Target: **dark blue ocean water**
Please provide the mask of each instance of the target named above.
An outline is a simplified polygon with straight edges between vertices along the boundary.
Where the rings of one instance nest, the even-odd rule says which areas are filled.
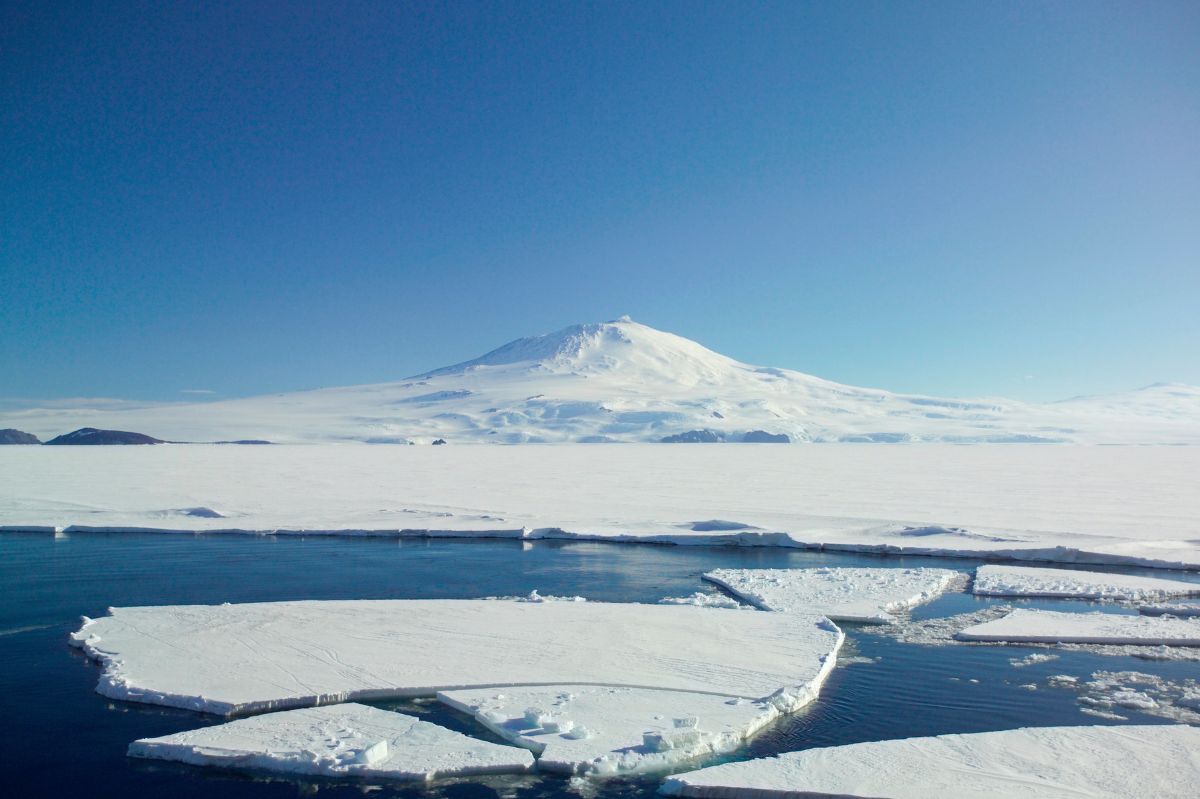
[[[66,643],[81,615],[102,616],[109,606],[311,599],[462,598],[529,593],[582,595],[594,600],[650,602],[705,589],[700,573],[717,567],[935,566],[970,570],[977,562],[926,558],[896,558],[758,548],[710,548],[588,543],[146,534],[83,534],[66,536],[0,533],[0,792],[11,797],[199,797],[394,796],[458,799],[530,799],[581,794],[565,777],[548,775],[446,781],[420,786],[309,779],[286,779],[128,759],[128,742],[220,722],[215,717],[106,699],[93,692],[99,669]],[[995,730],[1016,727],[1105,723],[1079,711],[1073,692],[1058,690],[1025,691],[1018,686],[1058,673],[1085,677],[1095,670],[1133,669],[1176,679],[1198,676],[1196,663],[1163,663],[1069,651],[1053,662],[1016,669],[1008,661],[1039,650],[1020,647],[922,646],[903,644],[844,625],[850,640],[842,658],[870,658],[836,669],[817,704],[761,733],[732,758],[754,757],[805,748],[907,736]],[[429,700],[380,703],[486,738],[468,719]],[[596,782],[581,790],[585,797],[651,797],[659,785],[659,777]],[[972,610],[994,602],[954,593],[918,610],[929,618]],[[1041,601],[1029,605],[1081,610],[1112,609],[1090,603]],[[1129,723],[1162,723],[1162,719],[1129,712]]]

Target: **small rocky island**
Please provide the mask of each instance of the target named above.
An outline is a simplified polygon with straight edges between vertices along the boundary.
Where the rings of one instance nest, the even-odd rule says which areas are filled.
[[[141,433],[124,431],[98,429],[89,427],[85,427],[59,436],[46,442],[46,445],[127,445],[160,444],[165,442],[161,440]]]
[[[0,429],[0,445],[35,445],[43,443],[35,435],[19,430],[11,428]]]

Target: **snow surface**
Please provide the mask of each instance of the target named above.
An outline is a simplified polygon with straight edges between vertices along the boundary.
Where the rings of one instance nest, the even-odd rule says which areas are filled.
[[[892,614],[932,600],[948,588],[961,574],[952,570],[924,568],[814,568],[810,569],[719,569],[703,574],[704,579],[723,587],[761,609],[797,613],[820,613],[836,621],[884,624],[896,620]]]
[[[18,428],[48,438],[83,426],[136,431],[175,441],[265,440],[279,443],[448,441],[502,443],[589,441],[658,441],[665,437],[703,430],[732,441],[754,431],[787,436],[794,442],[892,442],[937,441],[952,443],[1200,443],[1200,388],[1174,384],[1160,384],[1120,394],[1038,404],[1002,399],[947,399],[842,385],[795,371],[743,364],[691,341],[623,318],[609,323],[576,325],[550,334],[516,340],[478,358],[400,381],[210,402],[159,404],[80,400],[0,413],[0,426]]]
[[[1140,601],[1147,601],[1177,596],[1200,595],[1200,583],[1195,583],[1122,574],[1111,574],[1085,571],[1000,565],[983,565],[976,570],[973,592],[978,595],[1106,599]]]
[[[476,535],[825,548],[835,550],[1200,569],[1200,494],[1194,482],[1200,471],[1200,447],[955,447],[714,446],[408,447],[297,446],[257,447],[159,445],[154,447],[0,447],[0,529],[334,532],[392,535]],[[180,513],[180,508],[215,508],[221,517]]]
[[[871,742],[793,752],[776,757],[725,764],[668,778],[661,791],[666,794],[717,799],[793,799],[804,796],[871,797],[875,799],[959,799],[966,796],[1009,797],[1016,799],[1065,799],[1069,797],[1121,797],[1125,799],[1165,799],[1169,797],[1193,797],[1200,782],[1200,729],[1179,725],[1148,726],[1046,727]]]
[[[741,745],[749,736],[796,706],[794,701],[767,700],[751,701],[729,696],[621,687],[567,685],[559,686],[441,691],[437,698],[451,706],[473,715],[478,721],[506,739],[538,752],[538,769],[591,776],[610,776],[670,769],[698,756],[731,751]],[[830,658],[823,673],[809,685],[811,699],[835,662]]]
[[[373,777],[394,780],[430,780],[442,777],[529,771],[534,758],[524,749],[480,741],[414,717],[353,703],[271,713],[161,737],[136,740],[128,749],[131,757],[162,759],[197,765],[308,775]]]
[[[112,608],[108,617],[86,620],[71,640],[104,665],[97,691],[108,697],[231,715],[383,697],[434,695],[440,690],[501,685],[599,684],[699,692],[755,700],[774,696],[793,710],[812,700],[844,639],[841,631],[821,616],[738,612],[689,606],[572,602],[529,602],[482,600],[361,600]]]
[[[1186,646],[1200,646],[1200,621],[1166,616],[1159,617],[1105,613],[1074,613],[1032,609],[1018,609],[1001,618],[961,630],[956,637],[966,641],[993,641],[1012,642],[1111,644]]]

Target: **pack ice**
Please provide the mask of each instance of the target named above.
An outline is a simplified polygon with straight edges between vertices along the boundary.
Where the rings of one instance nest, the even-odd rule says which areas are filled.
[[[231,715],[383,697],[433,695],[440,690],[487,686],[589,684],[664,689],[756,700],[775,696],[794,710],[814,697],[842,642],[842,632],[821,616],[740,612],[691,606],[472,600],[359,600],[114,608],[103,619],[86,619],[71,641],[104,665],[97,691],[108,697]]]
[[[721,765],[671,777],[662,788],[663,794],[718,799],[790,799],[801,796],[871,797],[875,799],[959,799],[966,796],[1011,797],[1015,799],[1063,799],[1067,797],[1122,797],[1126,799],[1159,799],[1193,797],[1200,782],[1200,729],[1182,725],[1050,727],[881,741],[792,752],[775,757]]]
[[[526,750],[477,740],[411,716],[353,703],[332,706],[297,709],[258,716],[166,736],[135,741],[127,753],[133,757],[169,760],[191,764],[308,775],[376,777],[394,780],[430,780],[441,777],[529,771],[534,757]]]
[[[1200,595],[1200,583],[1137,576],[1062,569],[996,565],[984,565],[977,568],[973,591],[976,595],[1009,596],[1022,596],[1150,601],[1176,596]]]
[[[966,628],[955,635],[959,640],[992,642],[1110,644],[1184,646],[1200,646],[1200,621],[1166,616],[1123,615],[1106,613],[1076,613],[1031,609],[1018,609],[1001,618]]]
[[[893,613],[930,601],[948,588],[960,573],[951,570],[928,568],[815,568],[811,569],[720,569],[705,573],[703,577],[762,609],[794,613],[819,613],[837,621],[873,623],[889,623],[895,620]]]
[[[734,750],[754,733],[783,714],[815,698],[816,691],[834,664],[832,657],[825,662],[825,670],[806,687],[756,701],[727,696],[637,688],[577,685],[447,691],[438,693],[440,701],[474,716],[478,721],[506,739],[537,752],[540,770],[595,776],[666,770],[687,759]]]

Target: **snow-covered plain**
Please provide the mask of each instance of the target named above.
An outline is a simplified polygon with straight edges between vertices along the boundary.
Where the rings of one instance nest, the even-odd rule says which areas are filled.
[[[1017,609],[1003,617],[964,629],[955,636],[960,640],[1003,642],[1109,644],[1185,646],[1200,646],[1200,620],[1182,619],[1169,616],[1122,615],[1106,613],[1074,613],[1033,609]]]
[[[438,698],[450,706],[473,715],[482,724],[508,740],[538,752],[538,769],[581,775],[603,776],[665,770],[702,755],[731,751],[794,705],[794,701],[752,701],[728,696],[622,687],[568,685],[536,687],[512,687],[439,692]],[[827,674],[834,662],[832,658],[827,661]]]
[[[703,577],[764,610],[800,613],[820,613],[833,620],[881,624],[893,622],[896,618],[892,614],[932,600],[948,588],[961,574],[952,570],[923,568],[816,568],[812,569],[720,569],[705,573]]]
[[[288,532],[305,531],[425,535],[470,535],[808,547],[842,550],[1200,569],[1200,447],[874,446],[628,445],[616,446],[435,447],[291,446],[0,447],[0,528]]]
[[[533,764],[533,757],[527,750],[481,741],[410,716],[353,703],[322,707],[304,708],[262,715],[170,735],[135,741],[128,749],[131,757],[171,760],[196,765],[307,775],[371,777],[393,780],[430,780],[444,777],[529,771]]]
[[[995,565],[983,565],[976,570],[973,592],[978,595],[1103,599],[1138,601],[1149,601],[1177,596],[1200,595],[1200,584],[1180,581],[1121,574],[1111,574],[1074,570]]]
[[[109,616],[86,620],[71,641],[104,666],[96,691],[108,697],[230,715],[385,697],[434,695],[441,690],[486,686],[594,684],[686,691],[755,700],[770,698],[784,711],[796,710],[814,699],[845,638],[840,630],[820,616],[743,612],[688,606],[486,600],[372,601],[322,601],[114,608]]]
[[[1025,728],[995,732],[890,740],[792,752],[776,757],[725,764],[668,778],[661,791],[666,794],[709,799],[796,799],[800,797],[869,797],[873,799],[959,799],[966,796],[1009,797],[1013,799],[1064,799],[1068,797],[1121,797],[1125,799],[1157,799],[1193,797],[1200,782],[1200,729],[1182,725]]]
[[[452,443],[656,441],[668,436],[701,430],[733,442],[757,431],[802,442],[1107,443],[1161,444],[1200,443],[1200,388],[1163,383],[1126,393],[1037,404],[995,398],[948,399],[843,385],[791,370],[754,366],[733,360],[689,340],[622,318],[609,323],[577,325],[549,334],[516,340],[481,357],[400,381],[203,403],[152,404],[106,401],[58,402],[0,413],[0,427],[21,429],[45,439],[82,427],[135,431],[174,441],[270,440],[277,443],[354,442],[382,443],[429,442],[442,437]]]

